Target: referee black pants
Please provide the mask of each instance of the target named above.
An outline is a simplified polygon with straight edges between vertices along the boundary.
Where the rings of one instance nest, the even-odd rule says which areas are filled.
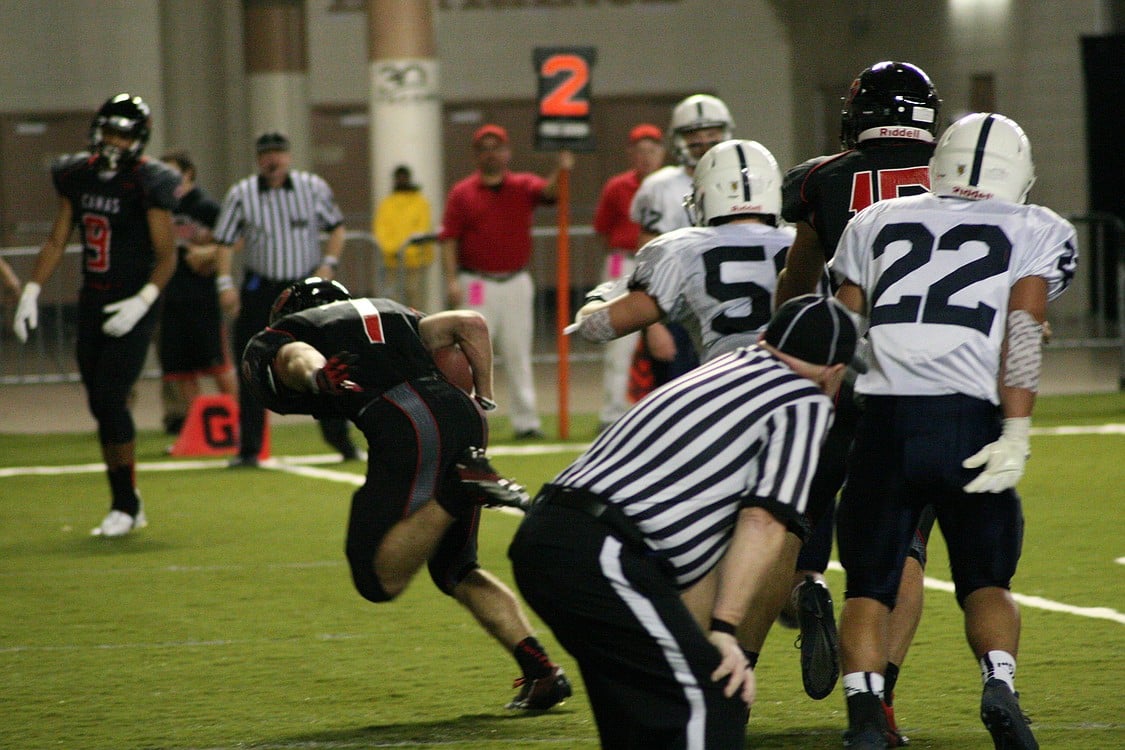
[[[682,602],[680,594],[662,564],[619,539],[606,524],[581,511],[540,502],[533,507],[518,530],[509,551],[517,584],[523,596],[579,665],[598,728],[602,747],[617,750],[726,750],[744,749],[748,709],[739,699],[722,696],[723,683],[712,682],[710,675],[720,662],[719,655]]]
[[[240,292],[240,311],[234,325],[233,341],[236,360],[240,366],[245,348],[250,339],[268,324],[271,307],[278,294],[294,282],[269,279],[247,270]],[[262,448],[265,420],[265,409],[251,393],[249,388],[241,387],[239,391],[240,456],[244,458],[256,457]],[[325,418],[317,421],[325,441],[344,456],[350,459],[356,455],[356,449],[350,438],[347,419],[341,418]]]

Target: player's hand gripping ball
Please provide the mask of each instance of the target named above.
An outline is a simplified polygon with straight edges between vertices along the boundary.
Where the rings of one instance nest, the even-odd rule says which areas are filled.
[[[467,393],[471,394],[474,386],[472,370],[467,358],[464,353],[457,344],[434,349],[431,354],[439,370],[449,382]]]

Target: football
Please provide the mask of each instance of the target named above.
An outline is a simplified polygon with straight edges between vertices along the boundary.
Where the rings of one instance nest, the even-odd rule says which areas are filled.
[[[473,393],[473,380],[472,371],[467,358],[458,345],[454,344],[431,351],[431,354],[438,368],[449,382],[467,393]]]

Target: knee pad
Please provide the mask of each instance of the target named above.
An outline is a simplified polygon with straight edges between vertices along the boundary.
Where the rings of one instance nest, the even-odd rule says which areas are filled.
[[[439,570],[432,562],[429,567],[431,579],[440,591],[447,596],[453,597],[455,587],[459,584],[473,571],[479,568],[479,564],[475,562],[463,564],[457,570]]]
[[[362,560],[359,555],[354,555],[349,551],[348,558],[354,586],[360,595],[365,599],[374,603],[382,603],[395,599],[383,589],[374,571],[372,556],[364,555]]]
[[[924,570],[927,563],[927,552],[928,542],[935,520],[935,508],[931,505],[927,505],[921,512],[912,542],[907,554],[916,559]]]
[[[135,438],[135,425],[125,402],[116,402],[100,398],[91,397],[88,401],[90,411],[96,422],[100,442],[104,444],[116,445],[132,442]]]
[[[823,573],[827,568],[830,559],[833,541],[834,523],[834,513],[830,512],[823,515],[818,523],[814,527],[809,537],[803,545],[798,556],[796,569],[804,571],[812,570]]]

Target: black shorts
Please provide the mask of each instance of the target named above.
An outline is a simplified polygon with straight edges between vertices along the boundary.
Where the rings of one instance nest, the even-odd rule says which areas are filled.
[[[164,297],[162,305],[159,351],[160,364],[164,375],[169,377],[192,375],[197,373],[212,374],[231,368],[228,345],[216,293],[205,294],[182,294],[172,290]]]
[[[515,536],[509,551],[519,591],[579,664],[604,748],[744,748],[748,711],[740,699],[723,697],[724,682],[715,682],[709,677],[720,661],[719,654],[685,606],[672,577],[657,559],[621,541],[605,523],[579,510],[539,503],[533,506]]]
[[[837,515],[840,560],[847,573],[847,597],[870,597],[893,607],[903,564],[925,507],[931,503],[948,548],[952,575],[959,603],[976,589],[993,586],[1008,588],[1022,550],[1023,518],[1019,495],[1013,490],[991,494],[965,493],[963,487],[979,472],[962,468],[961,462],[1000,436],[1001,418],[999,409],[991,403],[961,395],[920,397],[867,397],[860,420]]]
[[[387,601],[372,568],[374,556],[388,530],[440,493],[463,492],[452,466],[468,447],[484,447],[487,441],[486,424],[482,413],[468,395],[438,377],[424,377],[394,387],[364,409],[354,420],[369,442],[366,482],[353,496],[346,546],[354,583],[361,594],[372,601]],[[477,535],[480,516],[480,506],[475,506],[450,527],[428,564],[431,579],[447,595],[470,572],[477,567]]]

